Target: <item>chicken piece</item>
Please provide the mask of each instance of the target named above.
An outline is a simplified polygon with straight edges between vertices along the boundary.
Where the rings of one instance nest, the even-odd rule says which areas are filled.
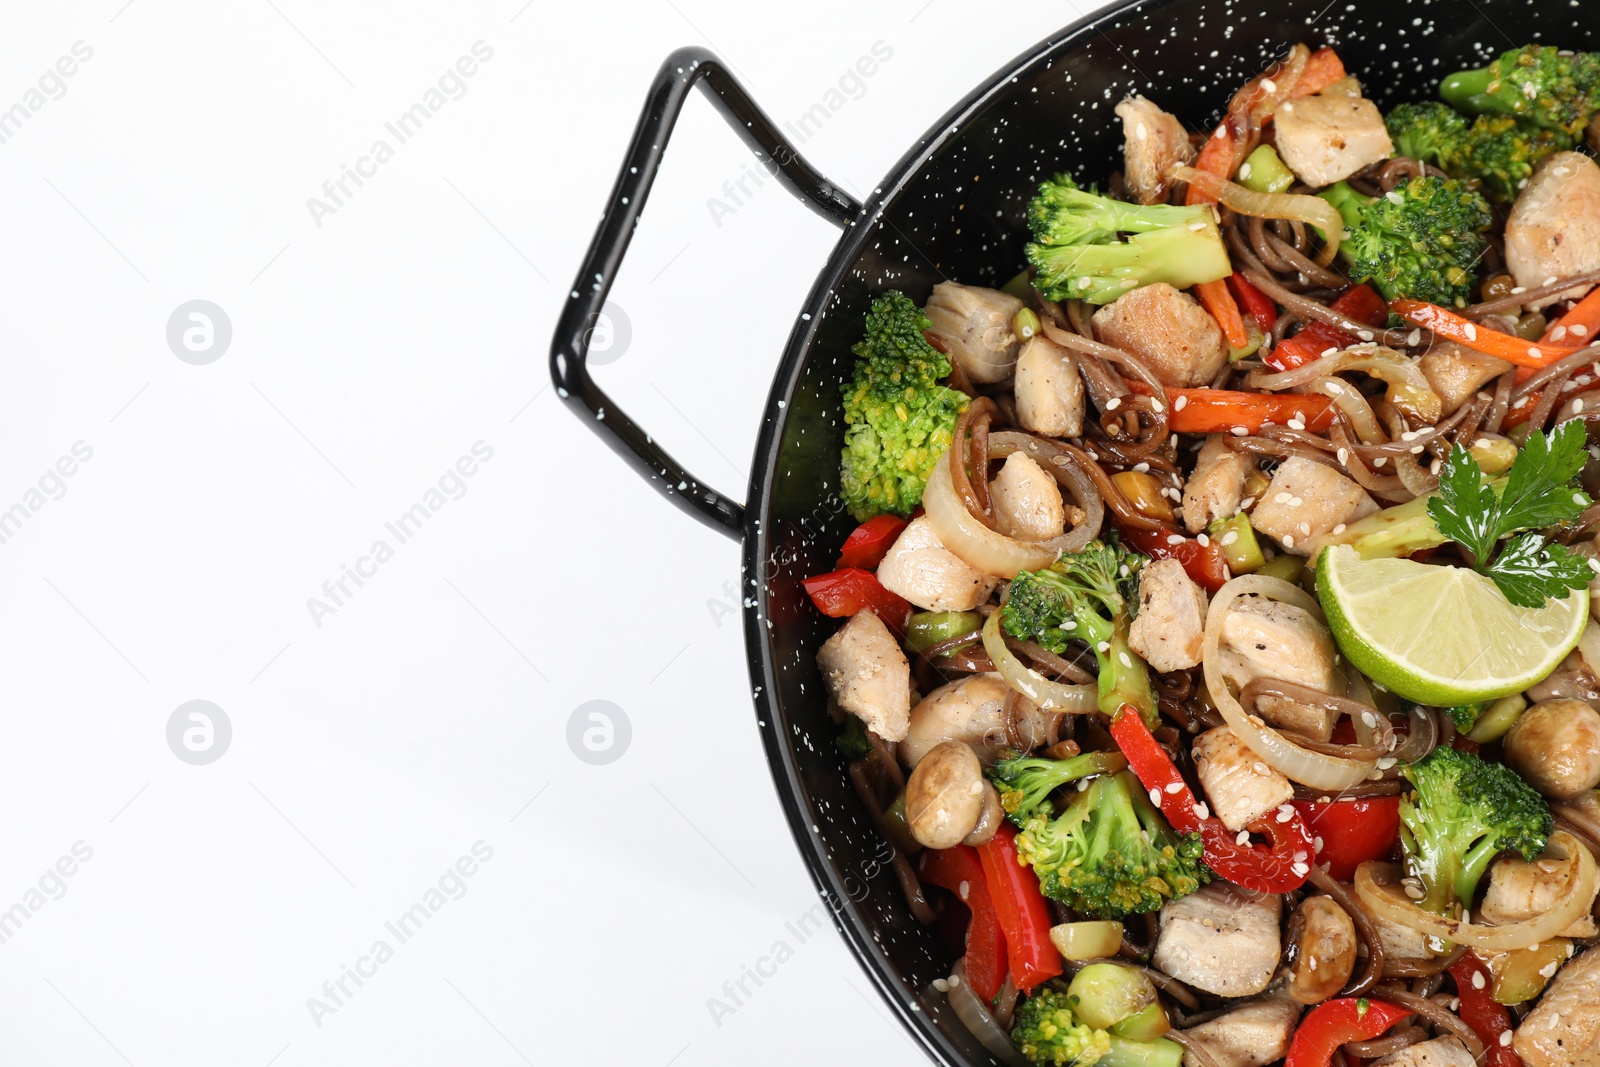
[[[1285,776],[1270,767],[1228,727],[1222,726],[1204,732],[1194,739],[1191,752],[1196,766],[1196,772],[1213,812],[1229,830],[1240,831],[1268,812],[1293,799],[1293,787]]]
[[[1148,563],[1140,573],[1138,592],[1139,611],[1130,628],[1129,645],[1158,673],[1192,668],[1200,663],[1207,606],[1206,592],[1189,577],[1182,564],[1174,559],[1160,559]]]
[[[1299,606],[1247,597],[1234,605],[1223,622],[1219,664],[1224,678],[1239,690],[1256,678],[1274,679],[1298,684],[1324,692],[1340,693],[1342,680],[1335,669],[1336,648],[1327,626]],[[1319,741],[1331,740],[1335,716],[1330,710],[1276,697],[1262,697],[1254,709],[1273,725],[1299,732]]]
[[[1476,1067],[1475,1059],[1458,1037],[1446,1036],[1417,1043],[1389,1056],[1374,1061],[1374,1067]]]
[[[1517,199],[1505,226],[1505,260],[1517,285],[1530,288],[1600,268],[1600,166],[1592,159],[1577,152],[1563,152],[1550,157],[1531,177]],[[1529,306],[1542,307],[1562,299],[1582,297],[1590,287],[1580,286]]]
[[[1554,801],[1566,801],[1586,794],[1600,784],[1600,714],[1586,701],[1569,697],[1537,702],[1518,718],[1503,739],[1504,761],[1544,796]]]
[[[1379,941],[1384,953],[1386,974],[1392,976],[1399,974],[1399,964],[1406,962],[1416,963],[1430,961],[1436,958],[1430,950],[1427,937],[1414,929],[1391,921],[1368,908],[1368,916],[1377,932]],[[1398,901],[1410,901],[1399,884],[1378,885],[1379,891],[1385,893]],[[1365,945],[1357,951],[1360,956],[1365,957]]]
[[[1184,486],[1182,505],[1184,520],[1191,534],[1205,529],[1214,519],[1231,517],[1240,509],[1246,479],[1255,466],[1249,456],[1229,448],[1223,435],[1210,435],[1199,451],[1194,469]]]
[[[1216,1018],[1184,1031],[1185,1036],[1202,1047],[1216,1067],[1262,1067],[1286,1055],[1294,1027],[1299,1018],[1301,1006],[1283,995],[1269,995],[1245,1003]],[[1202,1067],[1193,1054],[1185,1053],[1185,1067]]]
[[[1203,991],[1224,997],[1242,997],[1262,992],[1271,981],[1281,956],[1280,927],[1281,896],[1274,894],[1259,894],[1224,881],[1215,881],[1192,894],[1162,906],[1160,918],[1160,932],[1151,962],[1156,968]]]
[[[997,290],[945,282],[935,286],[923,311],[932,324],[930,332],[938,338],[944,349],[975,384],[990,384],[1002,381],[1010,376],[1019,352],[1020,342],[1013,328],[1013,317],[1025,306],[1022,300]]]
[[[1381,113],[1373,102],[1358,95],[1359,86],[1344,84],[1329,87],[1318,94],[1283,103],[1275,113],[1277,149],[1285,164],[1305,183],[1318,188],[1346,179],[1369,164],[1383,161],[1395,153]]]
[[[1003,750],[1013,747],[1028,751],[1046,742],[1054,715],[1042,711],[1009,688],[996,674],[976,674],[938,688],[911,709],[908,728],[897,752],[907,767],[914,767],[926,753],[945,741],[957,740],[970,745],[985,765],[992,763]],[[1019,737],[1008,739],[1006,701],[1015,696],[1016,722],[1012,725]]]
[[[1099,341],[1120,348],[1141,359],[1162,383],[1170,387],[1185,387],[1209,384],[1226,363],[1229,349],[1215,320],[1195,299],[1165,283],[1155,283],[1132,290],[1095,313],[1091,321]]]
[[[1452,413],[1475,394],[1478,389],[1506,372],[1512,365],[1507,361],[1472,351],[1454,343],[1443,342],[1434,345],[1419,361],[1421,369],[1430,386],[1442,402],[1442,414],[1447,415]]]
[[[1280,542],[1287,551],[1302,556],[1312,556],[1318,538],[1332,530],[1378,511],[1377,505],[1361,486],[1328,466],[1293,455],[1278,467],[1269,486],[1251,513],[1251,523],[1254,528]]]
[[[878,580],[885,588],[926,611],[945,611],[971,610],[988,599],[996,583],[995,579],[973,568],[943,546],[926,515],[913,520],[901,534],[884,558],[877,571]]]
[[[1059,486],[1054,477],[1029,456],[1020,451],[1007,457],[999,473],[990,483],[990,497],[998,531],[1017,540],[1033,542],[1048,540],[1063,533],[1066,525],[1066,513]]]
[[[1556,975],[1536,1007],[1523,1020],[1515,1035],[1512,1047],[1527,1067],[1600,1067],[1600,951],[1589,949],[1570,960]]]
[[[1022,346],[1015,368],[1013,388],[1018,422],[1025,430],[1051,437],[1067,438],[1082,435],[1084,413],[1084,387],[1076,361],[1068,350],[1050,340],[1041,333],[1036,335]]]
[[[839,707],[861,719],[869,729],[886,741],[897,742],[906,737],[910,707],[910,670],[908,662],[898,642],[881,619],[871,611],[864,610],[857,613],[819,649],[817,661],[830,695]]]
[[[1570,894],[1573,871],[1569,863],[1544,857],[1529,864],[1517,855],[1497,860],[1490,869],[1490,884],[1479,913],[1482,921],[1492,925],[1505,925],[1533,918],[1553,908]],[[1577,938],[1593,937],[1600,932],[1590,911],[1587,907],[1585,912],[1558,935]],[[1589,903],[1592,907],[1595,894],[1591,894]]]
[[[1526,698],[1533,704],[1559,699],[1574,699],[1600,705],[1600,676],[1583,655],[1581,640],[1579,647],[1573,650],[1552,673],[1526,691]],[[1591,600],[1591,618],[1586,627],[1585,636],[1592,641],[1594,636],[1592,632],[1600,626],[1594,620],[1595,605]],[[1595,582],[1590,582],[1591,593],[1595,593]]]
[[[1185,129],[1179,121],[1142,96],[1136,95],[1123,100],[1116,108],[1114,113],[1124,121],[1124,178],[1141,205],[1165,202],[1171,185],[1165,177],[1173,167],[1190,163],[1195,158],[1195,150]]]

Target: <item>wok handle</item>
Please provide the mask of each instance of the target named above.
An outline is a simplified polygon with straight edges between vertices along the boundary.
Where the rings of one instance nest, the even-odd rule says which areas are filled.
[[[587,365],[592,336],[663,157],[673,127],[691,88],[698,84],[724,118],[738,132],[764,166],[809,207],[842,228],[851,224],[861,211],[861,204],[813,170],[713,53],[697,46],[675,50],[665,61],[652,86],[598,228],[561,315],[552,344],[550,367],[557,393],[617,453],[679,508],[736,539],[743,538],[744,506],[695,478],[610,400],[590,376]]]

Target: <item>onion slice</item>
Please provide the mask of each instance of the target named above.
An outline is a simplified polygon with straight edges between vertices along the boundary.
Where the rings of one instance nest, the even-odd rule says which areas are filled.
[[[997,673],[1008,686],[1025,697],[1042,710],[1072,713],[1090,713],[1098,710],[1098,685],[1072,685],[1051,680],[1024,664],[1006,645],[1000,629],[1002,610],[991,612],[982,629],[982,643]]]
[[[1003,432],[990,437],[990,457],[1003,458],[1018,450],[1041,459],[1041,466],[1065,485],[1085,514],[1083,520],[1060,536],[1039,542],[1024,542],[994,531],[974,516],[956,493],[949,471],[948,452],[935,462],[924,492],[923,506],[942,545],[973,568],[992,576],[1014,578],[1019,571],[1047,568],[1064,554],[1081,550],[1099,531],[1104,519],[1104,504],[1091,482],[1077,469],[1075,460],[1066,453],[1026,435]]]
[[[948,981],[947,999],[954,1012],[963,1024],[983,1045],[996,1058],[1013,1067],[1028,1067],[1028,1062],[1015,1047],[1010,1038],[975,994],[965,977],[963,961],[958,960]]]
[[[1557,829],[1550,837],[1547,851],[1559,852],[1577,871],[1569,880],[1569,891],[1553,907],[1530,919],[1501,926],[1475,924],[1429,912],[1408,900],[1394,896],[1383,889],[1384,881],[1391,881],[1399,875],[1397,866],[1376,861],[1365,862],[1357,869],[1354,886],[1362,903],[1372,914],[1442,941],[1498,953],[1526,948],[1554,937],[1589,910],[1589,903],[1600,882],[1600,871],[1588,849],[1569,833]]]
[[[1214,596],[1207,614],[1202,653],[1206,686],[1216,707],[1235,734],[1264,761],[1293,781],[1330,792],[1349,788],[1371,777],[1375,762],[1356,760],[1310,751],[1294,743],[1255,715],[1247,714],[1222,675],[1220,643],[1227,614],[1238,600],[1248,595],[1260,595],[1304,609],[1321,623],[1323,616],[1317,601],[1302,589],[1283,580],[1260,575],[1245,575],[1229,581]]]
[[[1318,228],[1324,239],[1324,246],[1317,258],[1318,265],[1326,267],[1331,264],[1342,240],[1345,223],[1338,210],[1322,198],[1303,194],[1256,192],[1216,175],[1187,166],[1179,166],[1169,173],[1170,178],[1188,183],[1240,214],[1252,217],[1297,220]]]
[[[1339,398],[1318,381],[1346,371],[1359,371],[1386,382],[1386,399],[1398,409],[1427,423],[1435,423],[1442,415],[1442,401],[1423,373],[1418,362],[1393,349],[1372,342],[1347,348],[1319,358],[1300,367],[1279,373],[1254,372],[1246,378],[1249,388],[1277,392],[1297,387],[1307,387]]]

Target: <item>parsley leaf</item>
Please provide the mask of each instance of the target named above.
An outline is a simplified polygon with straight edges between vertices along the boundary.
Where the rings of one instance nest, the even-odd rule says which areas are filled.
[[[1499,502],[1492,488],[1484,482],[1480,465],[1464,447],[1456,445],[1439,473],[1439,493],[1428,500],[1427,511],[1443,535],[1467,548],[1478,563],[1488,560],[1498,539]]]
[[[1479,572],[1492,579],[1511,603],[1528,608],[1541,607],[1548,599],[1565,597],[1569,589],[1585,587],[1594,575],[1586,559],[1532,531],[1575,520],[1591,502],[1586,494],[1570,485],[1588,459],[1584,424],[1573,419],[1547,434],[1533,433],[1512,464],[1500,493],[1484,480],[1480,466],[1468,451],[1457,445],[1441,469],[1438,494],[1428,499],[1427,510],[1442,535],[1462,545],[1471,555]],[[1513,538],[1495,555],[1497,543],[1515,534]]]
[[[1512,464],[1499,504],[1499,535],[1504,536],[1517,531],[1543,528],[1575,519],[1589,504],[1588,496],[1568,486],[1588,460],[1584,424],[1579,420],[1572,420],[1563,424],[1550,434],[1532,434]]]
[[[1594,574],[1584,558],[1555,543],[1546,544],[1540,533],[1524,533],[1509,541],[1502,552],[1490,565],[1478,569],[1492,579],[1511,603],[1526,608],[1540,608],[1547,600],[1564,598],[1570,589],[1586,587]]]

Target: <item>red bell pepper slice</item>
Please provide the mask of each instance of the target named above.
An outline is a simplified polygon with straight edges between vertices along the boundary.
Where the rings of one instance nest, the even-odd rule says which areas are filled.
[[[1050,937],[1050,912],[1033,869],[1020,862],[1015,846],[1016,830],[1004,822],[989,842],[977,848],[991,900],[1005,938],[1011,977],[1017,988],[1025,993],[1063,972],[1063,963]]]
[[[1132,705],[1126,705],[1111,725],[1111,734],[1128,760],[1129,765],[1173,827],[1181,833],[1201,833],[1206,865],[1221,877],[1257,892],[1276,893],[1289,892],[1305,883],[1313,857],[1313,841],[1298,812],[1280,822],[1281,815],[1272,813],[1250,825],[1249,832],[1269,837],[1271,845],[1239,844],[1236,832],[1230,831],[1214,816],[1201,817],[1192,791],[1137,713],[1127,714]]]
[[[1294,806],[1312,834],[1322,839],[1322,849],[1316,853],[1317,861],[1327,867],[1331,876],[1341,882],[1351,881],[1360,863],[1386,857],[1399,839],[1399,797],[1379,797],[1328,802],[1294,801]]]
[[[1278,309],[1276,303],[1264,294],[1239,273],[1235,273],[1226,280],[1229,287],[1238,301],[1250,315],[1263,333],[1270,331],[1278,318]]]
[[[1117,528],[1124,543],[1155,559],[1176,559],[1183,565],[1190,578],[1211,592],[1217,592],[1229,579],[1226,556],[1221,547],[1214,541],[1207,545],[1201,545],[1198,540],[1184,536],[1174,528],[1166,527],[1152,531],[1140,530],[1117,524]]]
[[[816,607],[825,615],[837,618],[850,617],[862,610],[872,610],[893,632],[902,633],[912,608],[907,601],[883,587],[872,572],[861,568],[846,568],[805,579],[803,585]]]
[[[1167,389],[1170,404],[1169,427],[1173,432],[1195,434],[1227,433],[1241,426],[1249,433],[1258,433],[1267,422],[1282,426],[1299,417],[1313,433],[1325,430],[1335,419],[1335,410],[1329,397],[1318,394],[1278,394],[1201,388],[1197,389]]]
[[[1288,337],[1262,359],[1273,370],[1284,371],[1294,369],[1314,361],[1330,349],[1340,350],[1359,343],[1359,338],[1326,323],[1312,322],[1293,337]],[[1354,321],[1368,326],[1375,330],[1384,328],[1388,321],[1389,310],[1382,298],[1371,286],[1363,284],[1349,288],[1330,305],[1331,309]]]
[[[865,521],[851,533],[843,545],[836,567],[840,569],[853,568],[875,569],[907,526],[908,522],[893,515],[881,515]]]
[[[1374,1039],[1387,1031],[1396,1023],[1415,1012],[1381,1000],[1345,997],[1324,1001],[1301,1020],[1288,1051],[1284,1067],[1328,1067],[1336,1050],[1347,1042]]]
[[[990,897],[981,861],[973,848],[959,845],[948,850],[924,850],[919,862],[919,874],[923,881],[950,890],[970,911],[965,945],[964,968],[966,979],[980,999],[990,1004],[1000,991],[1008,968],[1006,943],[999,919]]]
[[[1455,981],[1460,1002],[1459,1017],[1481,1038],[1486,1050],[1485,1067],[1521,1067],[1523,1061],[1512,1047],[1501,1044],[1501,1035],[1513,1030],[1507,1007],[1495,1001],[1491,995],[1487,969],[1474,953],[1468,952],[1448,969]],[[1475,976],[1483,983],[1481,988],[1474,983]]]

